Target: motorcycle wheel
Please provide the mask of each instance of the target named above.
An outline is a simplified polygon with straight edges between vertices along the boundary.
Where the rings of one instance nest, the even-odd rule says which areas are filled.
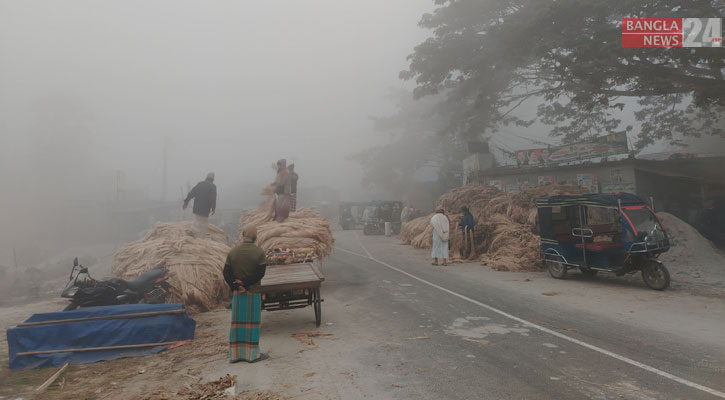
[[[666,267],[661,263],[651,260],[647,260],[641,270],[642,277],[647,286],[652,289],[661,291],[669,287],[670,283],[670,274]]]
[[[65,311],[69,311],[74,310],[80,306],[76,303],[72,302],[62,310]]]
[[[553,260],[547,259],[545,263],[549,273],[553,278],[558,279],[565,279],[567,272],[567,267],[560,262],[557,262],[557,260]]]

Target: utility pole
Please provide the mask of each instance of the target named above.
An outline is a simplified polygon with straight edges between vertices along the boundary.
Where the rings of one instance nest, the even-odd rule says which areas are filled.
[[[162,191],[161,200],[166,201],[167,178],[167,174],[168,152],[169,140],[168,136],[164,136],[163,145],[163,170],[162,187]]]
[[[18,265],[17,260],[15,247],[13,247],[13,254],[14,264],[16,272],[17,272],[18,268]]]

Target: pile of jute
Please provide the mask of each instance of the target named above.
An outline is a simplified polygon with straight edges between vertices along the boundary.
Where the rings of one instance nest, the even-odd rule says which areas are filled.
[[[112,267],[112,274],[124,279],[132,279],[149,270],[162,266],[169,270],[169,283],[172,287],[172,300],[182,302],[190,309],[196,311],[208,311],[220,303],[229,299],[229,289],[223,278],[223,267],[230,248],[226,234],[216,226],[210,224],[207,239],[198,239],[191,235],[191,222],[180,222],[178,223],[156,223],[144,237],[123,247],[116,253]]]
[[[239,242],[242,238],[242,232],[246,226],[254,225],[257,229],[257,239],[255,244],[265,250],[280,248],[289,249],[294,252],[295,258],[316,259],[322,259],[331,254],[334,242],[329,221],[321,216],[315,208],[303,208],[291,213],[285,221],[280,223],[273,220],[274,206],[274,195],[271,187],[267,186],[262,193],[264,199],[258,208],[244,213],[240,218],[239,231]]]
[[[444,208],[451,221],[450,241],[451,259],[461,260],[462,233],[459,227],[462,218],[461,207],[467,206],[471,212],[476,223],[476,235],[475,258],[494,269],[513,271],[538,270],[540,266],[538,250],[539,243],[537,210],[534,201],[540,197],[564,194],[577,194],[578,188],[567,185],[547,185],[526,189],[514,194],[505,193],[492,186],[476,184],[472,184],[454,189],[440,197],[436,206]],[[418,248],[432,248],[432,228],[429,215],[406,223],[400,235],[401,242]]]

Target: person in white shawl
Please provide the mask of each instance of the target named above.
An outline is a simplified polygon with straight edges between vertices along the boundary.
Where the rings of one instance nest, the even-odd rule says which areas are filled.
[[[442,258],[442,265],[446,266],[449,253],[448,243],[450,235],[450,221],[442,208],[439,208],[431,219],[430,223],[433,227],[432,248],[432,257],[434,260],[432,265],[438,265],[438,258]]]

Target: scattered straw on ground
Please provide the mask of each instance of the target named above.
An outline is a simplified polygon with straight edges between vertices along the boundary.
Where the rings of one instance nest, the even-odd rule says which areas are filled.
[[[236,400],[284,400],[285,398],[278,394],[268,391],[263,392],[255,391],[246,391],[236,394],[229,394],[228,391],[232,391],[236,381],[236,376],[227,375],[214,381],[200,383],[191,385],[191,387],[174,392],[162,387],[145,393],[137,398],[139,400],[219,400],[223,399]]]
[[[313,338],[316,338],[332,336],[333,334],[328,333],[316,332],[297,332],[290,335],[295,338],[304,344],[313,347],[317,347],[317,343],[315,342]]]
[[[149,270],[162,266],[169,270],[169,283],[172,287],[172,295],[192,310],[208,311],[230,296],[222,273],[225,260],[230,249],[227,237],[222,230],[213,225],[209,225],[209,234],[207,239],[197,239],[191,235],[191,222],[181,222],[179,223],[156,223],[143,239],[130,243],[119,250],[114,259],[112,267],[113,274],[124,279],[132,279]]]
[[[274,205],[274,194],[268,185],[262,193],[264,200],[259,208],[244,213],[240,219],[239,234],[239,242],[242,237],[242,231],[246,226],[253,225],[257,227],[257,237],[256,244],[264,250],[279,248],[289,248],[294,251],[296,258],[322,259],[331,254],[334,241],[328,220],[321,217],[315,208],[304,208],[290,213],[289,218],[281,223],[272,220]]]

